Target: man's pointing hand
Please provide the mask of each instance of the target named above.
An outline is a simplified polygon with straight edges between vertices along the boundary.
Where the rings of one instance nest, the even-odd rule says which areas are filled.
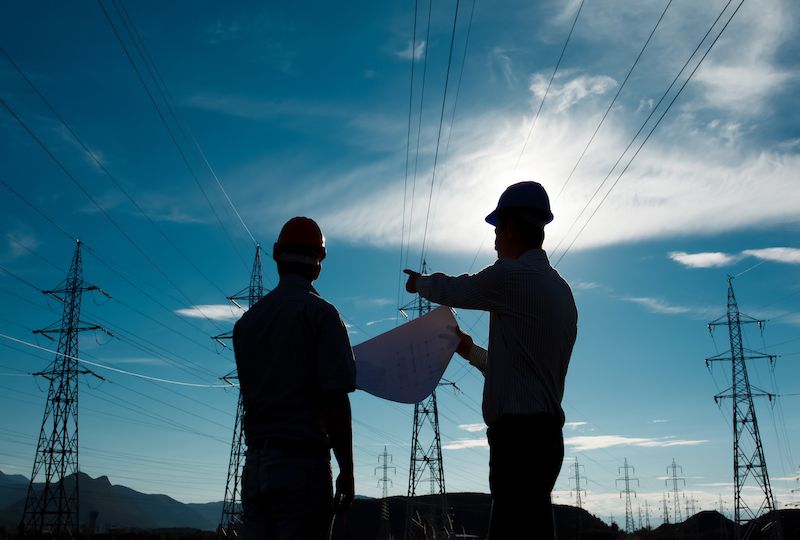
[[[407,282],[405,286],[407,292],[414,294],[418,292],[416,283],[418,278],[421,274],[417,272],[410,269],[405,269],[402,271],[408,275]]]

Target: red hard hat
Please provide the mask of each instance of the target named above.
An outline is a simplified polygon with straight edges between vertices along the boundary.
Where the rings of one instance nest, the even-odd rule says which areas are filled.
[[[313,265],[318,264],[326,257],[325,239],[319,226],[314,220],[306,217],[295,217],[286,222],[280,232],[278,239],[273,248],[273,256],[276,261],[305,263]]]

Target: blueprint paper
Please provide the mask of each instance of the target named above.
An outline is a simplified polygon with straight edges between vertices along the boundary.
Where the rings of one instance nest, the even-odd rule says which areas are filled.
[[[417,403],[428,397],[435,389],[456,349],[459,339],[455,332],[456,322],[450,307],[441,306],[422,316],[354,347],[358,388],[378,397],[401,403]]]

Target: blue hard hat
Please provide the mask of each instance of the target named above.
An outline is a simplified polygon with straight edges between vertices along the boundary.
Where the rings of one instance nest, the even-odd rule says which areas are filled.
[[[496,209],[489,214],[485,219],[487,223],[496,226],[499,213],[507,209],[515,208],[531,210],[540,214],[544,224],[550,223],[554,217],[550,209],[549,197],[542,185],[537,182],[531,181],[524,181],[512,185],[507,188],[500,197]]]

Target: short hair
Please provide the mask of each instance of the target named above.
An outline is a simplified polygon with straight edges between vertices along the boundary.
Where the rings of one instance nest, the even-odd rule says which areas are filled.
[[[520,232],[523,242],[527,248],[532,249],[542,247],[545,235],[544,228],[546,217],[541,212],[526,208],[508,208],[500,212],[498,216],[498,222],[501,226],[505,227],[509,222],[513,223],[515,228]]]

